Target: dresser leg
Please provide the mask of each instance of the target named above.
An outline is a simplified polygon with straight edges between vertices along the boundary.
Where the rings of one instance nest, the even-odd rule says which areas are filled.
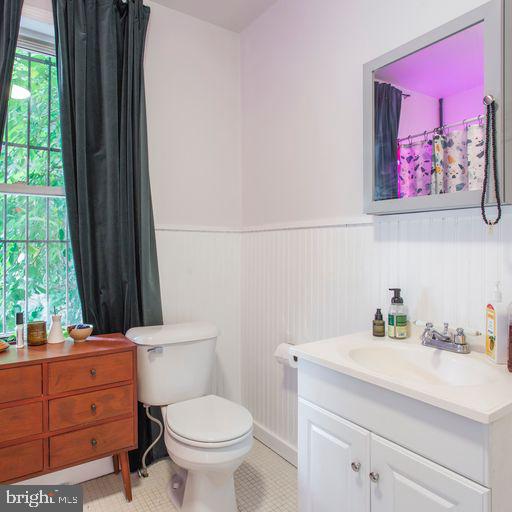
[[[119,456],[118,454],[114,454],[113,457],[113,461],[114,473],[117,474],[120,472]]]
[[[132,501],[132,494],[130,476],[130,470],[129,466],[128,453],[127,451],[123,451],[118,454],[119,460],[121,466],[121,470],[122,476],[125,492],[125,496],[128,502]]]

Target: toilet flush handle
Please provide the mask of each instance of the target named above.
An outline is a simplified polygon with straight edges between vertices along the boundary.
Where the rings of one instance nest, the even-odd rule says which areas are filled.
[[[163,347],[159,346],[155,346],[148,348],[147,351],[148,352],[162,353],[163,351]]]

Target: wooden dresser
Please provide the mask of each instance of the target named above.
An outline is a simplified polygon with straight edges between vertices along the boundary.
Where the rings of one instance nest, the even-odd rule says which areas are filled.
[[[127,451],[137,448],[136,350],[136,346],[121,334],[93,336],[87,342],[52,344],[18,350],[13,345],[0,355],[0,482],[9,483],[30,478],[110,455],[114,457],[114,469],[117,474],[121,468],[126,498],[131,501],[130,477]]]

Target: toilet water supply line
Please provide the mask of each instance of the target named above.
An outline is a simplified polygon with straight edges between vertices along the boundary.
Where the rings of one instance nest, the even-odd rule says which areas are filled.
[[[158,425],[160,430],[158,435],[152,443],[148,447],[145,451],[142,457],[141,463],[142,467],[139,471],[139,476],[144,477],[144,478],[148,476],[148,472],[146,462],[146,458],[151,449],[155,446],[162,436],[163,432],[163,424],[158,419],[151,415],[151,414],[149,409],[151,405],[143,404],[147,416],[150,420]]]

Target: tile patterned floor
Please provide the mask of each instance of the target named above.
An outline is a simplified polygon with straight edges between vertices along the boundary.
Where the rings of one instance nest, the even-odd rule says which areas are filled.
[[[253,448],[247,459],[236,472],[235,479],[239,512],[297,512],[296,468],[291,465],[264,445],[255,440]],[[150,476],[145,479],[140,479],[132,473],[133,501],[127,504],[124,497],[120,475],[108,475],[82,484],[84,495],[84,512],[176,512],[167,494],[171,471],[170,459],[163,459],[149,468]]]

